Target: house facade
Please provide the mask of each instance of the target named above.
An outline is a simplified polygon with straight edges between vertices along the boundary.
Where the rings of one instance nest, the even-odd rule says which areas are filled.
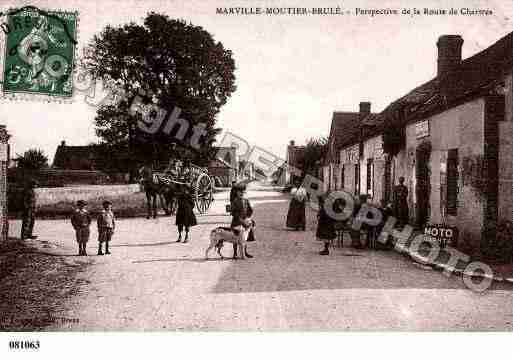
[[[209,175],[215,177],[217,182],[216,185],[225,187],[229,187],[233,181],[237,181],[237,174],[238,164],[236,154],[236,147],[214,147],[216,154],[215,158],[209,162],[208,169]]]
[[[453,244],[465,252],[478,257],[487,255],[495,244],[497,229],[504,220],[513,221],[513,32],[487,49],[465,60],[461,58],[462,38],[457,35],[442,35],[438,41],[437,77],[414,89],[406,95],[392,103],[380,113],[359,117],[358,125],[359,133],[349,132],[332,141],[340,145],[340,163],[326,163],[323,173],[326,189],[335,190],[341,188],[353,194],[368,194],[376,205],[392,200],[393,186],[398,184],[399,177],[404,177],[409,194],[408,198],[410,223],[421,229],[428,224],[441,224],[458,228],[459,234],[457,242]],[[337,170],[342,180],[336,179]]]
[[[323,183],[325,191],[332,191],[341,189],[345,189],[349,191],[353,190],[351,176],[358,170],[355,166],[353,152],[354,140],[359,138],[359,123],[362,117],[367,116],[370,112],[370,103],[360,103],[360,112],[346,112],[336,111],[333,113],[328,140],[328,147],[325,159],[323,165]]]
[[[301,171],[303,167],[303,163],[305,152],[305,146],[297,146],[292,139],[287,147],[286,158],[286,164],[283,168],[279,183],[282,185],[289,185],[293,183],[296,178],[301,178],[302,174]]]
[[[361,179],[362,173],[360,160],[362,149],[361,145],[363,140],[364,130],[367,126],[363,126],[369,118],[373,118],[376,114],[371,113],[371,102],[360,102],[358,112],[334,112],[333,114],[328,142],[328,149],[323,168],[323,182],[325,191],[344,190],[357,196],[361,190]]]

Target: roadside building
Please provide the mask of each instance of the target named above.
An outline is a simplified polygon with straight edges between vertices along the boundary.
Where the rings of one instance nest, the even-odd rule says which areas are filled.
[[[215,178],[218,183],[215,185],[229,187],[233,181],[237,181],[237,169],[238,164],[236,154],[236,147],[214,147],[213,149],[216,153],[215,158],[209,162],[208,169],[208,173]]]
[[[353,138],[358,138],[358,125],[360,118],[360,113],[356,112],[346,112],[334,111],[332,117],[330,131],[328,139],[328,146],[323,168],[323,178],[324,190],[329,191],[333,191],[344,188],[346,189],[351,187],[349,184],[351,176],[350,172],[355,170],[349,166],[357,163],[357,159],[351,156],[352,152],[348,154],[347,148],[341,153],[342,149],[352,142]]]
[[[296,146],[294,140],[291,140],[287,147],[286,158],[286,163],[281,179],[281,184],[285,185],[289,185],[293,183],[296,178],[301,178],[304,158],[305,152],[305,146]]]
[[[360,129],[362,136],[362,151],[360,161],[360,193],[368,195],[372,203],[379,205],[383,202],[387,203],[391,201],[392,185],[392,169],[390,156],[384,152],[383,133],[385,123],[382,117],[377,114],[371,114],[363,119],[360,125]]]
[[[504,219],[511,220],[513,212],[513,122],[513,32],[490,47],[475,55],[462,61],[461,54],[463,39],[457,35],[442,35],[438,41],[438,63],[437,76],[391,104],[381,113],[386,125],[383,135],[385,151],[391,156],[392,175],[395,185],[400,176],[405,177],[409,193],[410,220],[422,229],[427,224],[443,224],[457,227],[460,232],[457,246],[470,254],[487,255],[495,240],[498,221]]]
[[[359,105],[359,112],[334,112],[332,122],[330,133],[328,153],[329,164],[325,170],[326,177],[325,181],[329,190],[338,190],[342,189],[352,194],[357,195],[361,193],[362,189],[362,175],[366,175],[366,172],[362,172],[361,157],[363,153],[363,142],[365,133],[364,129],[368,128],[367,132],[374,130],[375,126],[374,122],[369,121],[377,115],[371,113],[371,102],[361,102]],[[366,127],[362,126],[367,123]]]

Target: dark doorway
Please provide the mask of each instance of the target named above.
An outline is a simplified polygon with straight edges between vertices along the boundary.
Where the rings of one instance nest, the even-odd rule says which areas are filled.
[[[389,157],[387,157],[385,162],[384,177],[384,200],[385,204],[388,204],[391,200],[392,187],[391,174],[391,161]]]
[[[416,154],[416,159],[415,163],[416,169],[416,222],[417,226],[421,228],[425,226],[428,222],[430,214],[430,195],[431,191],[430,180],[430,170],[429,166],[431,151],[431,145],[428,143],[424,143],[417,147]]]

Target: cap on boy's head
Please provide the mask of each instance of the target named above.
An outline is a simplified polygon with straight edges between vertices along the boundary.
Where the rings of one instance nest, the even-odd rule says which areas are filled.
[[[77,202],[77,206],[79,207],[86,206],[87,204],[86,202],[82,200],[78,200]]]
[[[109,205],[113,205],[111,204],[113,203],[107,200],[106,200],[102,202],[103,207],[105,207]]]

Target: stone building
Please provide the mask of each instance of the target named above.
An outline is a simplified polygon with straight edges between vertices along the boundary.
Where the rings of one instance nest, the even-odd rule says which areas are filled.
[[[210,161],[208,167],[208,171],[209,175],[217,179],[219,185],[226,187],[230,186],[232,182],[237,180],[238,164],[235,147],[214,147],[213,150],[216,151],[216,155],[214,159]]]
[[[361,166],[360,161],[362,136],[363,134],[361,125],[369,117],[374,116],[371,112],[371,104],[368,102],[361,102],[359,106],[359,112],[334,112],[333,114],[328,142],[328,149],[323,168],[323,182],[326,190],[330,191],[343,189],[350,193],[359,194],[361,189]]]
[[[410,223],[421,229],[427,224],[439,224],[458,227],[459,236],[456,247],[476,257],[492,255],[500,250],[496,235],[502,221],[513,221],[513,32],[476,55],[462,60],[461,50],[464,42],[460,35],[443,35],[437,42],[438,55],[436,76],[390,104],[380,114],[371,114],[370,103],[360,103],[360,113],[334,112],[330,131],[329,150],[323,166],[323,181],[326,190],[342,189],[353,194],[369,194],[375,204],[391,200],[393,188],[403,176],[409,192]]]
[[[379,205],[383,203],[387,203],[391,200],[392,186],[392,176],[393,176],[390,156],[384,152],[384,140],[383,136],[384,124],[383,118],[376,114],[372,114],[363,119],[360,125],[360,129],[362,136],[360,166],[360,193],[368,195],[372,203]]]
[[[295,178],[300,178],[302,175],[301,171],[303,167],[304,156],[305,152],[305,146],[296,146],[295,141],[292,139],[287,147],[286,158],[286,165],[284,166],[284,170],[281,176],[280,184],[284,185],[288,185],[293,183]]]
[[[497,223],[502,220],[512,220],[513,208],[513,139],[513,32],[490,47],[469,58],[462,60],[461,51],[464,40],[458,35],[442,35],[438,41],[438,65],[436,77],[416,88],[406,95],[390,104],[380,115],[385,123],[383,147],[391,159],[391,176],[395,185],[399,177],[405,177],[409,193],[409,202],[411,222],[421,228],[427,224],[443,224],[457,227],[460,231],[458,246],[469,254],[484,255],[496,237]]]

